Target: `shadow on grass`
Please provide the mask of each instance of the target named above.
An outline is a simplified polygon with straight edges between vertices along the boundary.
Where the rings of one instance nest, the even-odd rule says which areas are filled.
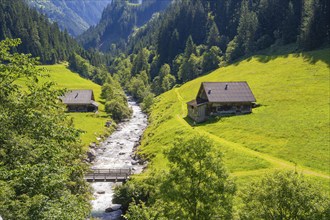
[[[248,113],[244,114],[233,114],[218,116],[210,116],[206,121],[199,123],[198,123],[193,120],[187,115],[184,119],[191,127],[198,127],[205,126],[205,125],[217,123],[222,121],[223,119],[233,117],[238,117],[250,114],[254,114],[252,113]],[[258,103],[253,106],[253,109],[261,107],[264,107],[268,105],[263,105]]]
[[[111,119],[110,116],[106,115],[99,115],[96,117],[101,118],[106,118]]]
[[[254,54],[250,54],[249,56],[245,56],[235,62],[236,63],[231,64],[236,66],[240,64],[241,62],[245,60],[250,61],[254,58],[256,58],[259,62],[266,63],[270,61],[274,60],[278,58],[286,58],[290,55],[291,55],[296,58],[302,57],[305,61],[311,63],[309,64],[314,64],[318,62],[319,61],[326,63],[328,68],[330,68],[330,47],[322,48],[317,50],[311,51],[304,51],[298,50],[296,47],[290,46],[286,47],[285,46],[283,50],[282,48],[272,50],[270,49],[263,51],[259,51]]]
[[[324,49],[324,50],[310,52],[306,52],[296,53],[292,54],[293,57],[298,58],[303,58],[303,60],[311,64],[314,64],[318,62],[319,61],[323,62],[327,64],[327,67],[330,67],[330,50],[328,49],[329,50]],[[272,60],[274,60],[278,58],[287,58],[288,56],[288,54],[284,54],[286,55],[279,55],[269,56],[257,55],[255,56],[259,62],[266,63]]]
[[[192,127],[199,127],[204,126],[206,125],[220,122],[223,118],[233,117],[234,116],[238,116],[236,115],[229,115],[225,116],[212,116],[205,121],[200,123],[197,123],[193,120],[187,116],[183,119]]]

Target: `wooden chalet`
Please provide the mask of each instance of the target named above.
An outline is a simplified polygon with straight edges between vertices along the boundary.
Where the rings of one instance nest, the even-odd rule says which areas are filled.
[[[62,97],[61,98],[62,102],[66,105],[69,112],[94,112],[98,111],[98,107],[99,105],[95,100],[93,92],[93,90],[71,90]]]
[[[211,116],[219,116],[230,115],[247,114],[252,112],[252,105],[256,100],[250,88],[246,82],[203,82],[201,85],[198,93],[196,99],[191,101],[187,103],[188,112],[188,116],[192,119],[197,122],[202,122],[206,120]]]

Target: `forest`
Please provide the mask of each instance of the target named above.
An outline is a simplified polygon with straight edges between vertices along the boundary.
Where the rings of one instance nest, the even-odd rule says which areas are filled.
[[[17,50],[20,52],[29,53],[34,57],[39,57],[41,62],[45,64],[51,64],[66,60],[68,59],[70,54],[75,51],[79,51],[79,46],[74,39],[69,36],[67,32],[61,32],[56,23],[52,24],[48,21],[48,18],[40,14],[35,10],[30,8],[21,0],[16,1],[4,0],[0,0],[0,25],[1,29],[0,34],[0,39],[11,38],[19,38],[22,40],[22,44],[18,46]]]
[[[151,82],[157,76],[160,69],[164,64],[169,64],[171,72],[180,84],[204,74],[221,66],[232,62],[242,57],[251,55],[258,51],[268,48],[274,48],[289,44],[296,44],[296,50],[311,50],[329,44],[329,2],[322,0],[310,0],[306,1],[294,0],[285,2],[277,0],[257,0],[205,1],[197,0],[189,1],[181,0],[173,3],[164,11],[155,16],[145,25],[137,30],[132,36],[128,38],[126,43],[121,49],[126,56],[139,55],[144,47],[149,53],[147,60],[150,67],[148,71]]]

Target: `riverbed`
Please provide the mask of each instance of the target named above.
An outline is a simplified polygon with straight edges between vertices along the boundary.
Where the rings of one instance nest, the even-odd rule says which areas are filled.
[[[138,173],[142,172],[144,166],[137,163],[132,157],[134,148],[138,145],[142,135],[147,126],[147,115],[143,112],[136,102],[129,97],[128,102],[133,111],[132,117],[128,120],[119,124],[116,131],[104,141],[96,151],[96,158],[93,163],[92,168],[98,169],[123,168],[131,168],[133,173]],[[122,213],[120,210],[108,213],[104,210],[112,206],[113,190],[115,183],[103,182],[96,182],[91,184],[95,200],[92,200],[92,217],[104,220],[115,220],[119,219]]]

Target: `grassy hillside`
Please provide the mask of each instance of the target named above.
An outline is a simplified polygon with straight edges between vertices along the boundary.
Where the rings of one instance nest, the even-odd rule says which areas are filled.
[[[237,177],[238,182],[245,182],[262,174],[275,169],[296,169],[329,187],[330,180],[329,117],[329,79],[330,49],[326,49],[309,53],[272,56],[256,56],[227,67],[220,68],[212,73],[189,82],[158,97],[156,103],[153,107],[150,119],[150,125],[144,135],[140,152],[151,159],[150,169],[166,169],[166,161],[161,152],[171,146],[174,137],[187,137],[197,133],[212,139],[224,154],[226,164],[232,175]],[[187,111],[186,102],[194,99],[200,86],[200,83],[205,81],[247,81],[261,107],[253,109],[253,113],[248,115],[221,118],[212,120],[202,124],[195,125],[186,117]]]
[[[56,83],[56,87],[60,88],[73,89],[91,89],[93,90],[96,101],[100,103],[99,110],[98,114],[92,113],[69,113],[72,118],[73,118],[75,127],[86,132],[81,136],[83,144],[87,145],[91,142],[97,142],[96,137],[97,137],[107,132],[105,128],[105,122],[109,119],[104,111],[104,107],[103,102],[100,98],[101,90],[101,86],[81,77],[77,74],[70,71],[65,64],[58,64],[54,65],[41,66],[46,69],[46,73],[50,75],[50,78],[41,80],[53,81]]]

